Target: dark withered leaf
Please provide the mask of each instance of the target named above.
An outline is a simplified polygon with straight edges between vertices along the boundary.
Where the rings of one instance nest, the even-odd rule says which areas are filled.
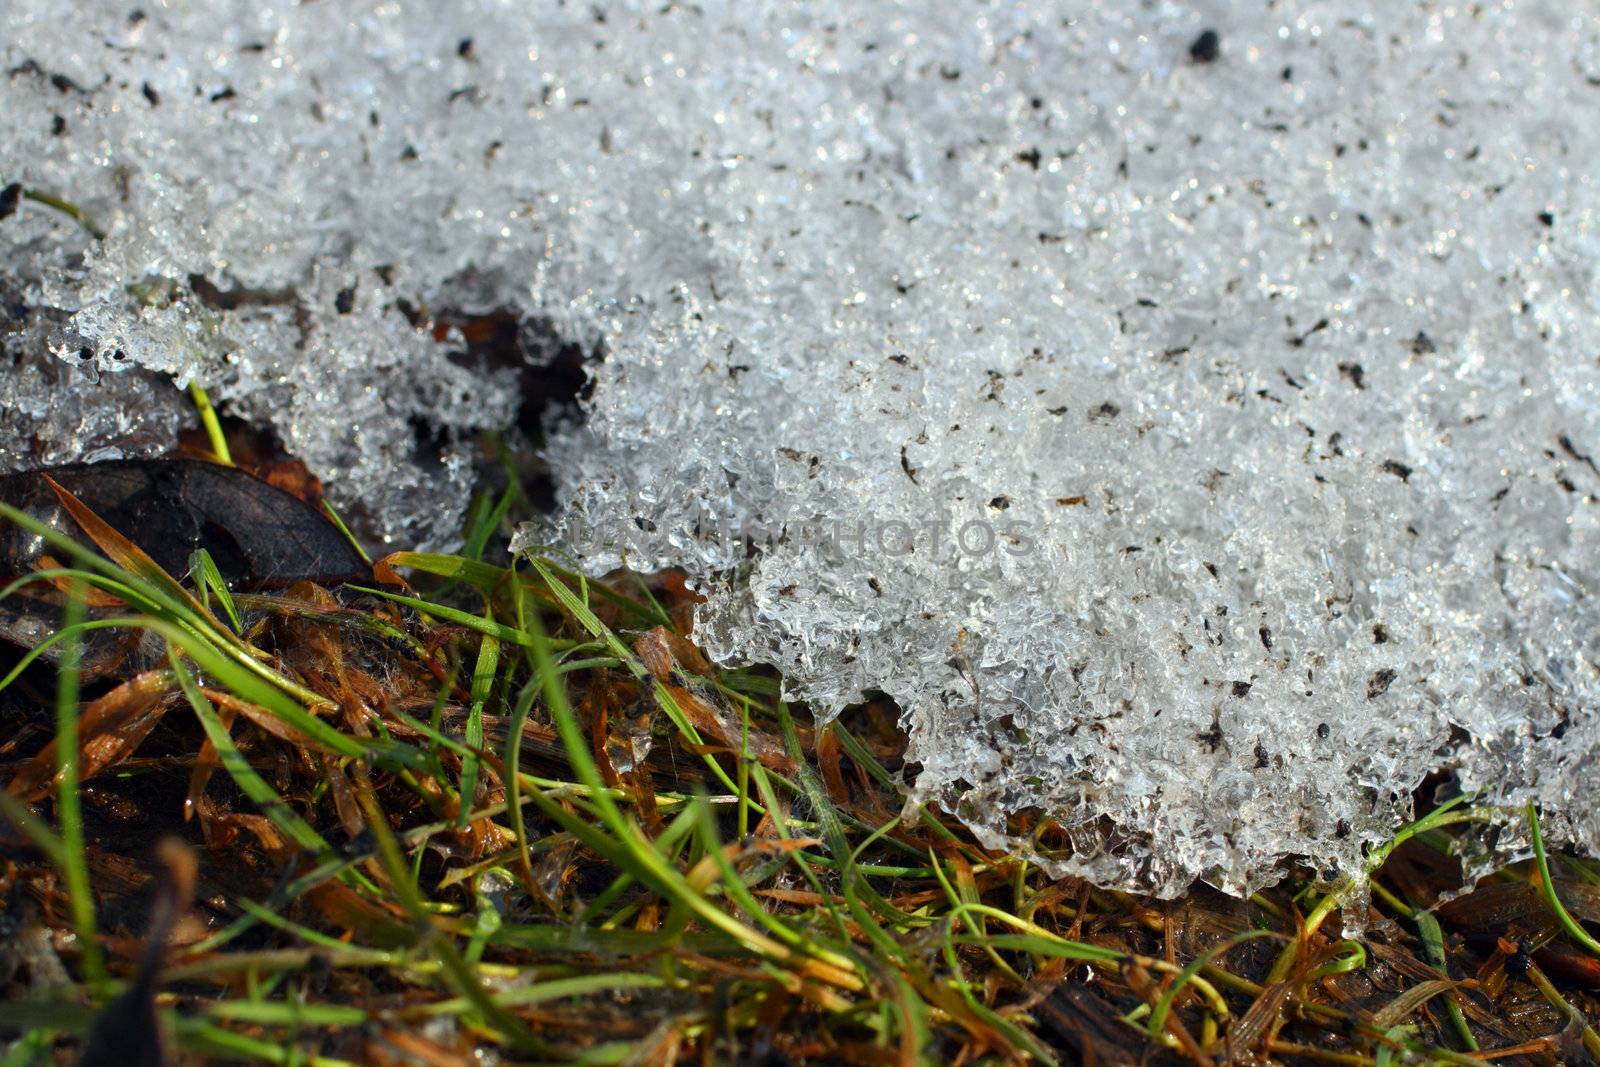
[[[370,569],[339,530],[318,511],[292,495],[238,469],[186,458],[78,464],[0,477],[0,501],[26,511],[81,542],[84,537],[48,483],[51,479],[147,554],[171,576],[184,576],[195,549],[206,548],[227,584],[246,589],[280,588],[305,579],[325,585],[370,578]],[[18,575],[30,571],[49,548],[38,537],[8,524],[0,525],[0,572]]]

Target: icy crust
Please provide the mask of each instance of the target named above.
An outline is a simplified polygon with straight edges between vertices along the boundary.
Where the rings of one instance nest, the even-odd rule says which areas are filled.
[[[1224,60],[1206,67],[1185,62],[1201,16],[1171,10],[1135,27],[1091,15],[1073,25],[996,15],[987,27],[840,22],[835,32],[796,32],[733,71],[721,54],[685,67],[715,84],[761,86],[733,96],[707,152],[738,164],[700,177],[705,283],[684,277],[681,317],[616,329],[586,433],[571,439],[557,467],[573,471],[568,531],[599,566],[617,559],[718,572],[699,631],[718,657],[776,662],[802,697],[827,710],[880,688],[905,707],[918,795],[943,801],[1000,844],[1005,813],[1038,807],[1066,824],[1075,850],[1046,857],[1057,870],[1172,894],[1200,875],[1236,892],[1263,884],[1287,854],[1347,872],[1410,815],[1410,791],[1436,769],[1509,809],[1529,796],[1576,817],[1575,839],[1595,849],[1596,723],[1596,447],[1595,128],[1578,117],[1596,102],[1594,34],[1551,8],[1468,16],[1418,6],[1399,27],[1343,6],[1222,25]],[[780,107],[757,73],[770,66],[794,99]]]
[[[29,466],[116,459],[154,454],[167,450],[178,434],[184,414],[180,396],[158,375],[140,368],[102,377],[94,366],[51,358],[48,340],[62,329],[64,314],[32,308],[0,278],[0,474]]]
[[[273,420],[323,476],[378,505],[400,534],[441,535],[451,497],[416,456],[416,419],[464,431],[510,417],[505,385],[459,369],[406,321],[398,301],[514,306],[606,351],[586,424],[559,437],[550,458],[565,480],[560,521],[523,539],[565,541],[589,567],[683,565],[706,582],[699,634],[720,659],[769,661],[823,714],[878,689],[905,707],[916,795],[945,803],[998,844],[1007,814],[1038,807],[1066,825],[1074,846],[1040,858],[1104,884],[1176,893],[1197,876],[1236,892],[1268,882],[1288,855],[1346,871],[1409,816],[1412,789],[1440,769],[1507,811],[1532,797],[1548,808],[1553,834],[1600,851],[1596,619],[1600,318],[1595,289],[1600,30],[1563,0],[1512,4],[1040,5],[1049,11],[883,3],[690,5],[220,5],[182,15],[19,0],[0,19],[7,69],[37,64],[0,82],[3,172],[82,201],[111,232],[98,246],[35,206],[0,225],[45,249],[28,275],[107,370],[120,361],[202,379],[240,412]],[[221,310],[194,297],[190,273],[228,289],[292,295]],[[1209,24],[1222,36],[1217,62],[1191,62],[1189,44]],[[1494,841],[1502,856],[1523,847],[1514,828]]]
[[[467,140],[481,169],[481,127],[451,144],[451,127],[461,121],[436,85],[444,56],[454,57],[456,27],[409,20],[420,41],[407,47],[396,18],[377,13],[350,27],[331,12],[308,19],[290,5],[207,4],[203,14],[116,3],[19,2],[0,5],[0,180],[68,199],[108,234],[98,241],[73,219],[27,200],[0,227],[0,280],[20,293],[16,311],[54,324],[29,338],[26,362],[37,369],[46,351],[81,369],[75,380],[94,421],[124,410],[130,372],[149,379],[163,411],[176,411],[183,398],[158,382],[200,380],[224,411],[277,430],[289,452],[307,461],[351,515],[398,544],[444,545],[456,536],[471,485],[471,435],[510,424],[517,409],[510,378],[461,365],[414,319],[440,304],[471,312],[528,301],[528,242],[476,260],[471,252],[489,240],[479,209],[455,201],[476,191],[457,152]],[[11,468],[96,449],[67,423],[0,447],[0,462]],[[6,383],[0,398],[40,408],[60,401],[47,380],[63,372],[34,370],[30,381]],[[518,286],[484,288],[473,268],[517,263]],[[429,126],[441,131],[433,164],[410,158],[411,137],[426,145]],[[505,182],[483,186],[509,203]],[[476,221],[458,226],[456,210]]]

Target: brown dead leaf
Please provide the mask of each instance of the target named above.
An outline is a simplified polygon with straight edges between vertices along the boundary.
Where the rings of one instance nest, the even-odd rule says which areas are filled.
[[[371,1035],[366,1041],[362,1058],[376,1067],[471,1067],[479,1062],[476,1056],[449,1048],[423,1037],[413,1030],[385,1029]]]
[[[399,948],[413,943],[417,936],[406,919],[404,911],[395,905],[382,905],[359,895],[339,882],[324,882],[309,890],[303,898],[325,920],[336,928],[351,934],[356,943],[381,948]]]
[[[754,728],[747,732],[737,716],[713,695],[702,696],[684,684],[679,684],[673,679],[687,679],[672,650],[675,637],[660,626],[639,635],[632,648],[658,684],[672,696],[696,730],[716,742],[727,751],[737,753],[745,748],[766,767],[788,775],[795,769],[779,740]]]
[[[174,704],[179,693],[172,677],[167,670],[155,670],[136,676],[85,707],[79,716],[79,780],[86,780],[127,759]],[[26,801],[37,801],[55,789],[58,742],[53,741],[21,768],[8,785],[8,792]]]

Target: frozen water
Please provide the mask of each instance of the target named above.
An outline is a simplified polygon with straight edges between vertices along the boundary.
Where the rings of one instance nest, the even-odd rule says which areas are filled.
[[[551,458],[565,480],[555,529],[592,567],[684,565],[704,582],[700,634],[721,659],[770,661],[823,713],[879,689],[905,707],[917,796],[945,803],[998,843],[1009,813],[1038,807],[1060,819],[1070,842],[1038,842],[1052,869],[1171,894],[1199,875],[1235,892],[1263,884],[1290,854],[1347,871],[1409,815],[1411,791],[1435,770],[1507,807],[1539,799],[1557,836],[1600,851],[1596,582],[1600,582],[1600,304],[1597,299],[1600,26],[1569,2],[919,5],[836,3],[302,5],[266,0],[185,10],[13,0],[0,15],[0,176],[77,200],[110,232],[102,243],[33,203],[0,227],[15,249],[0,271],[61,317],[59,351],[90,349],[107,382],[122,363],[201,380],[237,412],[272,421],[311,465],[405,538],[444,538],[464,481],[464,435],[511,418],[508,381],[463,369],[410,323],[402,306],[512,307],[606,353],[586,423],[559,436]],[[418,454],[417,421],[450,430],[438,460]],[[1221,37],[1214,62],[1189,56],[1204,27]],[[248,300],[203,300],[190,275]]]
[[[50,338],[60,333],[66,316],[50,309],[32,309],[0,278],[0,473],[28,466],[84,460],[104,460],[159,453],[168,449],[178,433],[185,410],[179,395],[158,374],[132,368],[102,377],[92,363],[83,364],[79,358],[57,359],[48,356]]]

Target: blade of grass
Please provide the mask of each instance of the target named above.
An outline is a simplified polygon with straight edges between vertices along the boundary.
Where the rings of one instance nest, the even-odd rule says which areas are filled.
[[[551,561],[530,554],[526,557],[544,574],[545,580],[549,582],[549,574],[553,574],[562,580],[589,589],[646,628],[656,625],[658,621],[651,610],[617,591],[604,582],[589,583],[582,574],[562,567]]]
[[[248,915],[265,924],[289,933],[310,944],[332,950],[343,951],[353,948],[348,942],[319,932],[280,916],[270,909],[246,898],[237,898],[238,906]],[[400,958],[397,954],[376,950],[368,950],[375,954],[367,959],[374,965],[381,965],[386,962],[399,962]]]
[[[341,733],[291,699],[279,689],[267,684],[239,666],[236,661],[185,631],[159,620],[147,618],[141,626],[167,640],[169,647],[185,654],[205,673],[241,698],[260,707],[304,735],[309,740],[336,754],[353,757],[366,757],[381,747],[375,740],[358,740]],[[327,706],[327,701],[311,692],[320,705]]]
[[[1000,1015],[980,1002],[974,994],[961,963],[953,933],[960,920],[958,908],[947,917],[944,955],[949,974],[946,985],[958,995],[973,1020],[994,1033],[994,1037],[1010,1046],[1008,1059],[1026,1056],[1052,1066],[1059,1062],[1041,1042],[1016,1023]]]
[[[526,822],[522,809],[520,764],[523,735],[528,716],[540,690],[539,679],[535,677],[526,683],[514,706],[507,733],[505,764],[505,785],[512,832],[518,852],[521,876],[526,886],[533,887],[535,879],[530,852]]]
[[[45,474],[44,479],[53,491],[62,506],[90,539],[123,571],[140,579],[146,587],[158,590],[173,604],[180,605],[216,632],[237,643],[237,639],[227,632],[203,604],[145,553],[71,493]]]
[[[374,561],[366,549],[349,528],[339,513],[330,502],[325,499],[321,502],[322,511],[351,545],[361,559],[370,566]]]
[[[509,486],[490,510],[480,519],[470,524],[464,540],[461,556],[473,561],[481,561],[489,540],[502,525],[513,501],[516,486]]]
[[[152,575],[140,576],[101,557],[31,515],[0,502],[0,517],[23,527],[80,564],[86,570],[102,577],[93,579],[94,585],[110,588],[137,610],[148,612],[154,619],[143,628],[155,628],[157,621],[189,635],[183,639],[186,652],[202,647],[214,650],[217,659],[229,660],[290,696],[314,706],[331,702],[266,667],[239,637],[212,618],[186,590],[151,561]],[[111,537],[121,539],[112,530]]]
[[[1537,965],[1529,962],[1527,976],[1535,985],[1546,1000],[1566,1017],[1571,1025],[1578,1029],[1584,1049],[1596,1063],[1600,1063],[1600,1035],[1580,1011],[1565,999]]]
[[[74,582],[69,588],[64,616],[66,628],[75,632],[63,642],[63,653],[57,676],[56,724],[57,742],[57,819],[60,825],[64,877],[79,945],[84,974],[98,998],[104,999],[108,991],[107,976],[96,929],[94,900],[89,881],[79,793],[79,749],[77,723],[79,704],[81,640],[76,629],[85,611],[80,586]]]
[[[209,552],[201,547],[190,555],[190,574],[202,596],[202,605],[209,611],[209,597],[214,594],[236,633],[242,629],[242,622],[238,608],[227,585]]]
[[[69,864],[67,851],[60,837],[55,834],[46,823],[33,814],[26,805],[4,790],[0,790],[0,816],[3,816],[37,847],[58,869],[64,872]]]
[[[198,413],[212,451],[219,463],[226,466],[234,466],[228,444],[217,413],[206,391],[197,379],[190,379],[188,390]]]
[[[869,938],[892,958],[904,959],[904,951],[898,943],[884,928],[878,917],[894,924],[918,926],[921,921],[884,899],[857,868],[836,809],[805,757],[795,724],[786,703],[780,701],[777,705],[778,718],[787,754],[796,767],[796,775],[818,821],[828,850],[839,865],[841,893],[849,904],[852,915],[868,934]]]
[[[626,989],[657,989],[669,987],[672,983],[662,976],[635,972],[620,972],[577,976],[541,982],[495,994],[494,1001],[501,1006],[542,1004],[555,1000],[614,993]],[[405,1016],[418,1018],[457,1015],[469,1006],[464,999],[438,1001],[404,1011]]]
[[[79,206],[59,196],[32,188],[25,188],[22,192],[22,197],[33,202],[49,207],[75,220],[94,240],[104,240],[108,233],[86,212]]]
[[[512,627],[454,608],[429,602],[418,598],[362,586],[350,585],[346,587],[410,607],[419,612],[478,632],[494,638],[503,643],[530,647],[531,638],[527,634]],[[552,646],[559,648],[567,647],[572,643],[559,640],[552,640]]]
[[[508,571],[472,558],[454,555],[400,551],[392,553],[382,558],[377,565],[391,569],[401,567],[465,583],[487,595],[492,593],[507,579]]]
[[[670,616],[651,591],[643,575],[630,571],[631,576],[653,611],[656,621],[670,632],[677,633],[677,628]]]
[[[220,1020],[252,1023],[257,1025],[299,1027],[350,1026],[361,1025],[369,1019],[369,1013],[361,1009],[343,1005],[325,1004],[304,1004],[291,1001],[214,1001],[205,1006],[207,1016]]]
[[[1557,895],[1550,874],[1540,822],[1535,804],[1530,801],[1526,810],[1537,867],[1540,877],[1540,890],[1546,902],[1562,928],[1568,935],[1591,953],[1600,956],[1600,943],[1571,916]]]
[[[19,659],[15,667],[0,679],[0,692],[7,688],[26,671],[27,667],[53,647],[83,633],[103,629],[140,628],[145,620],[140,617],[118,617],[95,620],[88,620],[60,630],[24,653]]]
[[[875,780],[892,791],[899,792],[901,788],[898,782],[866,747],[836,719],[829,727],[839,739],[847,754]],[[962,850],[974,864],[982,864],[985,858],[967,842],[963,841],[923,805],[917,805],[916,812],[920,823],[941,839]],[[908,846],[907,851],[920,856]]]
[[[1455,810],[1468,798],[1463,794],[1450,799],[1421,818],[1401,828],[1388,840],[1368,853],[1364,864],[1368,873],[1376,871],[1399,846],[1412,838],[1456,823],[1482,820],[1483,812]],[[1333,911],[1337,909],[1355,888],[1354,879],[1344,878],[1336,889],[1324,896],[1308,913],[1302,925],[1301,936],[1287,945],[1276,960],[1265,984],[1269,985],[1284,981],[1290,973],[1302,947]]]
[[[253,1037],[227,1030],[207,1020],[170,1012],[168,1019],[181,1049],[209,1057],[216,1061],[256,1061],[288,1067],[357,1067],[352,1061],[313,1054],[300,1061],[298,1050],[275,1041]]]
[[[976,915],[969,911],[961,910],[961,905],[968,903],[977,903],[977,893],[969,887],[966,891],[959,891],[947,876],[934,851],[930,849],[929,856],[933,873],[953,908],[958,910],[971,934],[973,943],[980,945],[999,973],[1019,987],[1026,985],[1025,980],[1001,957],[987,937],[987,932]]]
[[[1166,1018],[1176,998],[1183,988],[1205,968],[1239,944],[1260,937],[1279,937],[1284,936],[1268,930],[1251,930],[1242,932],[1201,954],[1184,967],[1163,993],[1151,1012],[1147,1028],[1152,1039],[1163,1032]],[[1227,1016],[1226,1002],[1221,1002],[1222,1018]]]
[[[484,708],[499,672],[500,658],[500,642],[492,636],[484,636],[480,642],[479,652],[473,673],[470,693],[472,701],[465,729],[466,746],[475,753],[463,761],[460,780],[460,796],[458,828],[465,828],[470,808],[476,797],[480,760],[475,752],[483,746],[483,716]]]
[[[1418,909],[1414,911],[1412,918],[1417,927],[1426,952],[1434,968],[1445,978],[1450,977],[1443,933],[1436,916],[1430,911]],[[1453,994],[1445,999],[1445,1007],[1457,1036],[1468,1050],[1477,1051],[1479,1046],[1464,1016],[1457,996]]]
[[[695,800],[693,809],[705,856],[711,860],[721,877],[720,884],[732,900],[776,937],[796,949],[814,956],[829,952],[843,959],[843,954],[836,949],[822,947],[803,935],[757,901],[717,840],[716,830],[710,807],[700,796]]]

